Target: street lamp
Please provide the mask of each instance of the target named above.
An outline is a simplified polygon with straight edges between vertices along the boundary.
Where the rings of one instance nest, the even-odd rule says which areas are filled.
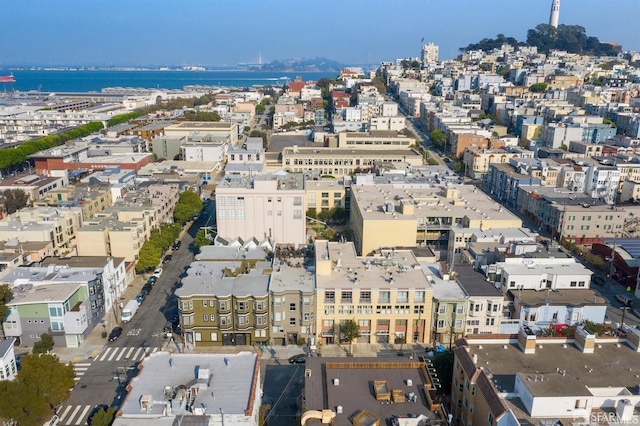
[[[630,309],[626,306],[623,306],[619,308],[622,310],[621,327],[622,329],[624,326],[625,316],[628,309]]]

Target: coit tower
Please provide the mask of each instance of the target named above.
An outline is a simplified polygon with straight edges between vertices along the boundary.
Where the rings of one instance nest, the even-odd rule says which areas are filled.
[[[549,22],[549,26],[550,26],[557,29],[558,27],[559,20],[560,6],[560,0],[553,0],[552,3]]]

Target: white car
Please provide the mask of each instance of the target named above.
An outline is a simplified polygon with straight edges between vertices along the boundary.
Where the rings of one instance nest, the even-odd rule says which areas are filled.
[[[158,278],[162,275],[163,271],[163,269],[162,268],[158,268],[153,272],[153,276],[157,277]]]

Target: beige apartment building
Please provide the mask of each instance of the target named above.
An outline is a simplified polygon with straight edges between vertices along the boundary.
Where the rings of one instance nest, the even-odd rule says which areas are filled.
[[[360,175],[351,187],[350,210],[351,224],[358,253],[367,254],[381,247],[410,247],[426,243],[445,246],[449,238],[449,232],[452,227],[490,229],[496,227],[521,227],[522,223],[519,218],[493,201],[484,193],[471,185],[451,185],[428,180],[408,183],[376,183],[372,180],[361,179]]]
[[[96,214],[111,206],[113,202],[111,189],[109,184],[103,183],[92,185],[80,183],[74,185],[70,185],[66,187],[49,191],[41,203],[53,206],[75,206],[82,208],[83,219],[90,219]]]
[[[390,149],[395,150],[405,148],[407,149],[416,142],[415,139],[402,135],[395,131],[377,130],[379,131],[361,132],[342,132],[338,134],[338,148],[363,149]]]
[[[317,172],[323,175],[331,175],[336,177],[371,169],[377,164],[388,163],[405,166],[420,166],[423,162],[422,156],[416,151],[400,147],[381,149],[371,147],[354,149],[330,148],[301,148],[297,146],[284,148],[276,165],[285,170],[298,173],[307,172]]]
[[[316,270],[316,316],[315,325],[318,341],[323,344],[336,344],[340,342],[340,325],[346,321],[355,320],[359,326],[360,337],[356,339],[358,343],[400,343],[411,342],[426,344],[431,343],[431,331],[433,292],[427,273],[422,268],[410,250],[382,250],[371,256],[357,256],[353,242],[342,243],[319,240],[315,242]]]
[[[164,137],[169,138],[174,137],[178,138],[196,136],[200,136],[201,137],[205,135],[217,136],[228,139],[233,147],[238,143],[238,123],[234,122],[209,122],[185,121],[174,124],[172,124],[164,128]]]
[[[474,179],[484,179],[488,173],[490,164],[495,163],[509,163],[509,158],[517,158],[521,155],[516,152],[511,152],[501,149],[492,150],[484,149],[478,149],[466,148],[463,154],[464,171],[465,175]]]
[[[83,224],[82,211],[79,207],[41,207],[25,208],[0,220],[0,240],[5,241],[14,240],[20,242],[52,242],[55,255],[69,254],[75,251],[77,231]]]
[[[133,262],[138,259],[140,249],[144,243],[150,236],[151,230],[159,226],[154,207],[142,207],[118,206],[99,214],[94,218],[85,222],[84,226],[78,229],[78,254],[84,256],[106,256],[123,257],[128,262]]]

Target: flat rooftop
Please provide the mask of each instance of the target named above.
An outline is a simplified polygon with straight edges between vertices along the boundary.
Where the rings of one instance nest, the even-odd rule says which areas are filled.
[[[93,156],[81,161],[83,163],[87,163],[100,164],[104,163],[113,164],[126,164],[137,163],[143,160],[148,157],[154,155],[151,153],[129,153],[125,154],[114,154],[107,156]]]
[[[149,418],[154,417],[163,417],[167,402],[171,404],[173,415],[191,415],[185,408],[185,401],[180,401],[178,388],[182,386],[187,390],[193,387],[198,388],[192,407],[212,407],[211,414],[218,414],[219,409],[230,415],[245,415],[245,410],[251,410],[256,400],[260,395],[256,392],[260,389],[259,378],[259,364],[257,354],[250,352],[242,352],[235,354],[179,354],[161,351],[151,354],[142,361],[140,373],[130,381],[131,389],[120,407],[123,417]],[[147,409],[141,409],[141,401],[144,398],[153,401]],[[165,390],[168,386],[173,394],[166,395]]]
[[[65,266],[83,268],[102,268],[107,265],[109,259],[113,259],[114,268],[126,260],[120,257],[102,256],[76,256],[60,258],[61,257],[50,257],[43,259],[39,262],[41,266],[46,267],[50,265]]]
[[[374,290],[395,288],[399,289],[431,291],[432,286],[428,278],[432,272],[425,271],[410,250],[381,250],[379,256],[357,256],[353,243],[344,243],[321,241],[316,241],[315,245],[317,269],[320,269],[319,262],[331,261],[331,275],[316,274],[316,284],[318,289],[347,288],[357,288]]]
[[[546,344],[542,339],[538,339],[534,354],[525,354],[514,344],[469,344],[470,355],[478,355],[477,367],[481,367],[492,375],[492,380],[501,392],[511,393],[514,389],[516,374],[527,385],[534,396],[589,396],[593,394],[591,388],[626,388],[634,394],[640,381],[640,355],[625,344],[606,343],[597,348],[590,354],[582,353],[574,344]]]
[[[493,285],[493,283],[486,281],[485,275],[475,270],[472,265],[461,265],[454,268],[454,269],[457,274],[457,280],[465,293],[470,296],[502,297],[503,296],[502,292]]]
[[[236,261],[200,261],[192,262],[187,272],[187,276],[181,279],[182,286],[175,291],[177,297],[188,297],[194,295],[215,295],[219,297],[231,296],[244,297],[248,296],[261,297],[268,295],[268,286],[271,269],[271,262],[265,261],[255,261],[255,267],[250,266],[247,272],[242,270],[245,264],[240,258]]]
[[[449,185],[441,184],[434,180],[430,182],[422,180],[414,183],[410,179],[402,182],[389,184],[375,184],[353,185],[351,193],[352,199],[351,208],[358,208],[364,219],[369,220],[394,220],[394,216],[399,220],[408,220],[415,221],[419,218],[467,218],[471,220],[493,223],[505,221],[522,223],[518,217],[493,200],[489,196],[472,185]],[[401,214],[401,203],[408,203],[414,207],[414,212],[410,214]],[[448,189],[454,189],[458,191],[458,195],[447,198],[444,193]],[[393,204],[393,214],[387,214],[383,208],[385,203]],[[455,226],[456,222],[442,225]],[[430,225],[429,221],[425,220],[426,226]]]
[[[307,359],[305,366],[300,366],[306,370],[305,385],[305,410],[331,409],[335,412],[338,405],[344,410],[334,418],[334,426],[353,426],[353,417],[364,409],[379,419],[381,425],[390,424],[386,422],[393,416],[405,416],[409,413],[422,414],[433,420],[437,418],[436,414],[429,410],[423,389],[424,385],[430,383],[424,372],[424,363],[419,361],[403,360],[382,361],[369,358],[321,358],[313,357]],[[374,381],[387,381],[389,391],[396,390],[402,391],[406,395],[413,391],[417,398],[416,402],[392,403],[377,400],[374,391]],[[311,425],[320,425],[320,421],[314,421]]]
[[[574,306],[585,306],[606,305],[608,301],[593,290],[587,289],[572,289],[564,291],[548,291],[524,290],[516,292],[508,290],[512,297],[516,296],[520,298],[520,304],[527,306],[537,307],[549,305],[554,306],[563,305]]]
[[[24,305],[38,303],[62,303],[69,299],[83,284],[79,283],[56,283],[54,284],[45,284],[36,286],[29,284],[23,284],[13,287],[13,298],[9,301],[8,305]]]

